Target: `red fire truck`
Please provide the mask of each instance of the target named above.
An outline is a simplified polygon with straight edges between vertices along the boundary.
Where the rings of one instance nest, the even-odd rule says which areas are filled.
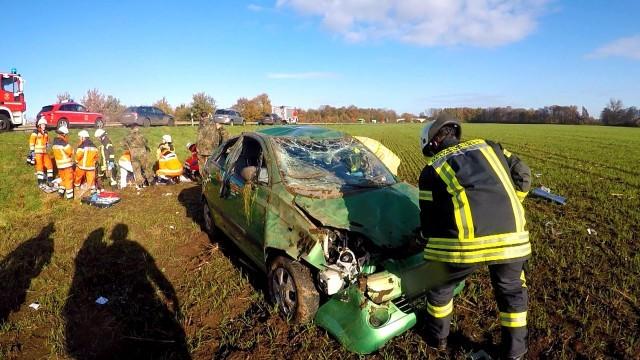
[[[9,73],[0,72],[0,131],[7,131],[14,127],[26,124],[26,104],[24,94],[24,79],[17,73],[15,69],[11,69]]]

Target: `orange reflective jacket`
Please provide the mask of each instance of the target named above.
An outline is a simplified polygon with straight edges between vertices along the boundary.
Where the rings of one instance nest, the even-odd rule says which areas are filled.
[[[48,142],[48,134],[46,130],[41,132],[38,130],[34,130],[30,136],[29,143],[30,150],[37,154],[42,154],[46,153],[46,149]]]
[[[76,151],[75,157],[78,168],[89,171],[95,170],[95,166],[99,156],[98,150],[95,146],[91,141],[92,140],[87,139],[80,144]]]
[[[67,138],[59,135],[54,140],[52,148],[54,157],[56,162],[57,169],[62,169],[70,167],[73,165],[73,151],[72,147],[68,143]]]

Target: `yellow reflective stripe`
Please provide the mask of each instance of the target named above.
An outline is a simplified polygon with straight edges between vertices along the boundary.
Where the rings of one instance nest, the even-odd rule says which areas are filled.
[[[520,232],[518,233],[503,234],[499,236],[494,236],[480,237],[472,239],[433,238],[429,238],[427,243],[426,248],[436,249],[467,250],[474,250],[499,247],[504,246],[520,245],[529,241],[529,236],[528,232]]]
[[[528,194],[528,192],[524,192],[518,191],[516,189],[516,194],[520,202],[522,203]]]
[[[437,306],[430,304],[432,303],[427,302],[427,310],[429,314],[436,318],[441,318],[445,317],[449,315],[453,312],[453,300],[449,300],[451,301],[447,304],[443,306]]]
[[[443,250],[438,250],[426,248],[424,252],[424,259],[452,263],[465,263],[463,264],[495,261],[506,260],[525,257],[531,254],[531,246],[529,242],[521,245],[499,248],[483,249],[479,250],[458,252]]]
[[[463,151],[469,148],[477,147],[478,145],[482,145],[487,146],[484,140],[478,139],[474,139],[476,140],[472,140],[465,142],[461,143],[457,145],[449,147],[437,153],[431,160],[428,164],[430,166],[446,157],[447,157],[457,152]]]
[[[504,156],[508,158],[512,156],[512,153],[505,149],[503,149],[503,154],[506,155]]]
[[[522,282],[522,287],[524,288],[528,287],[526,286],[526,282],[525,273],[523,269],[521,272],[520,279]]]
[[[453,205],[454,205],[456,223],[458,228],[458,237],[461,239],[474,237],[474,230],[470,204],[464,188],[460,184],[457,179],[454,171],[448,163],[444,162],[436,171],[447,186],[447,190],[452,196]]]
[[[502,326],[507,327],[523,327],[527,325],[527,311],[523,311],[525,312],[511,313],[500,312],[500,322]]]
[[[419,200],[429,201],[433,201],[433,197],[432,192],[433,191],[421,190],[419,192]]]
[[[522,206],[518,200],[509,176],[493,151],[493,149],[487,148],[479,149],[485,156],[485,157],[502,183],[511,203],[517,231],[523,231],[525,223]]]

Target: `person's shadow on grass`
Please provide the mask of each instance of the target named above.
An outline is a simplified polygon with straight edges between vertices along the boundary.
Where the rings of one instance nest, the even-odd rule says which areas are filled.
[[[30,286],[32,279],[38,276],[44,267],[50,262],[54,249],[54,243],[51,236],[55,231],[54,223],[49,223],[47,226],[43,227],[38,235],[20,244],[16,249],[0,260],[0,324],[4,323],[12,312],[17,311],[26,299],[26,294]]]
[[[174,288],[157,266],[151,254],[135,241],[127,239],[128,227],[123,224],[116,224],[111,235],[112,244],[103,241],[104,232],[102,228],[93,231],[86,239],[75,260],[75,273],[63,313],[66,320],[65,332],[67,353],[72,357],[78,359],[122,359],[126,358],[139,359],[183,359],[190,358],[183,329],[180,323],[181,318],[178,301]],[[105,298],[109,301],[102,306],[95,301],[101,297]]]

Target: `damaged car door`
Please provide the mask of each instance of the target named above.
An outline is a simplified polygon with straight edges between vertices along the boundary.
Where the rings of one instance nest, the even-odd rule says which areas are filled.
[[[270,192],[268,170],[264,161],[264,146],[255,138],[248,136],[242,136],[231,149],[230,153],[226,160],[220,195],[222,204],[221,209],[228,222],[233,229],[229,229],[238,246],[257,264],[264,262],[264,244],[265,216]]]

